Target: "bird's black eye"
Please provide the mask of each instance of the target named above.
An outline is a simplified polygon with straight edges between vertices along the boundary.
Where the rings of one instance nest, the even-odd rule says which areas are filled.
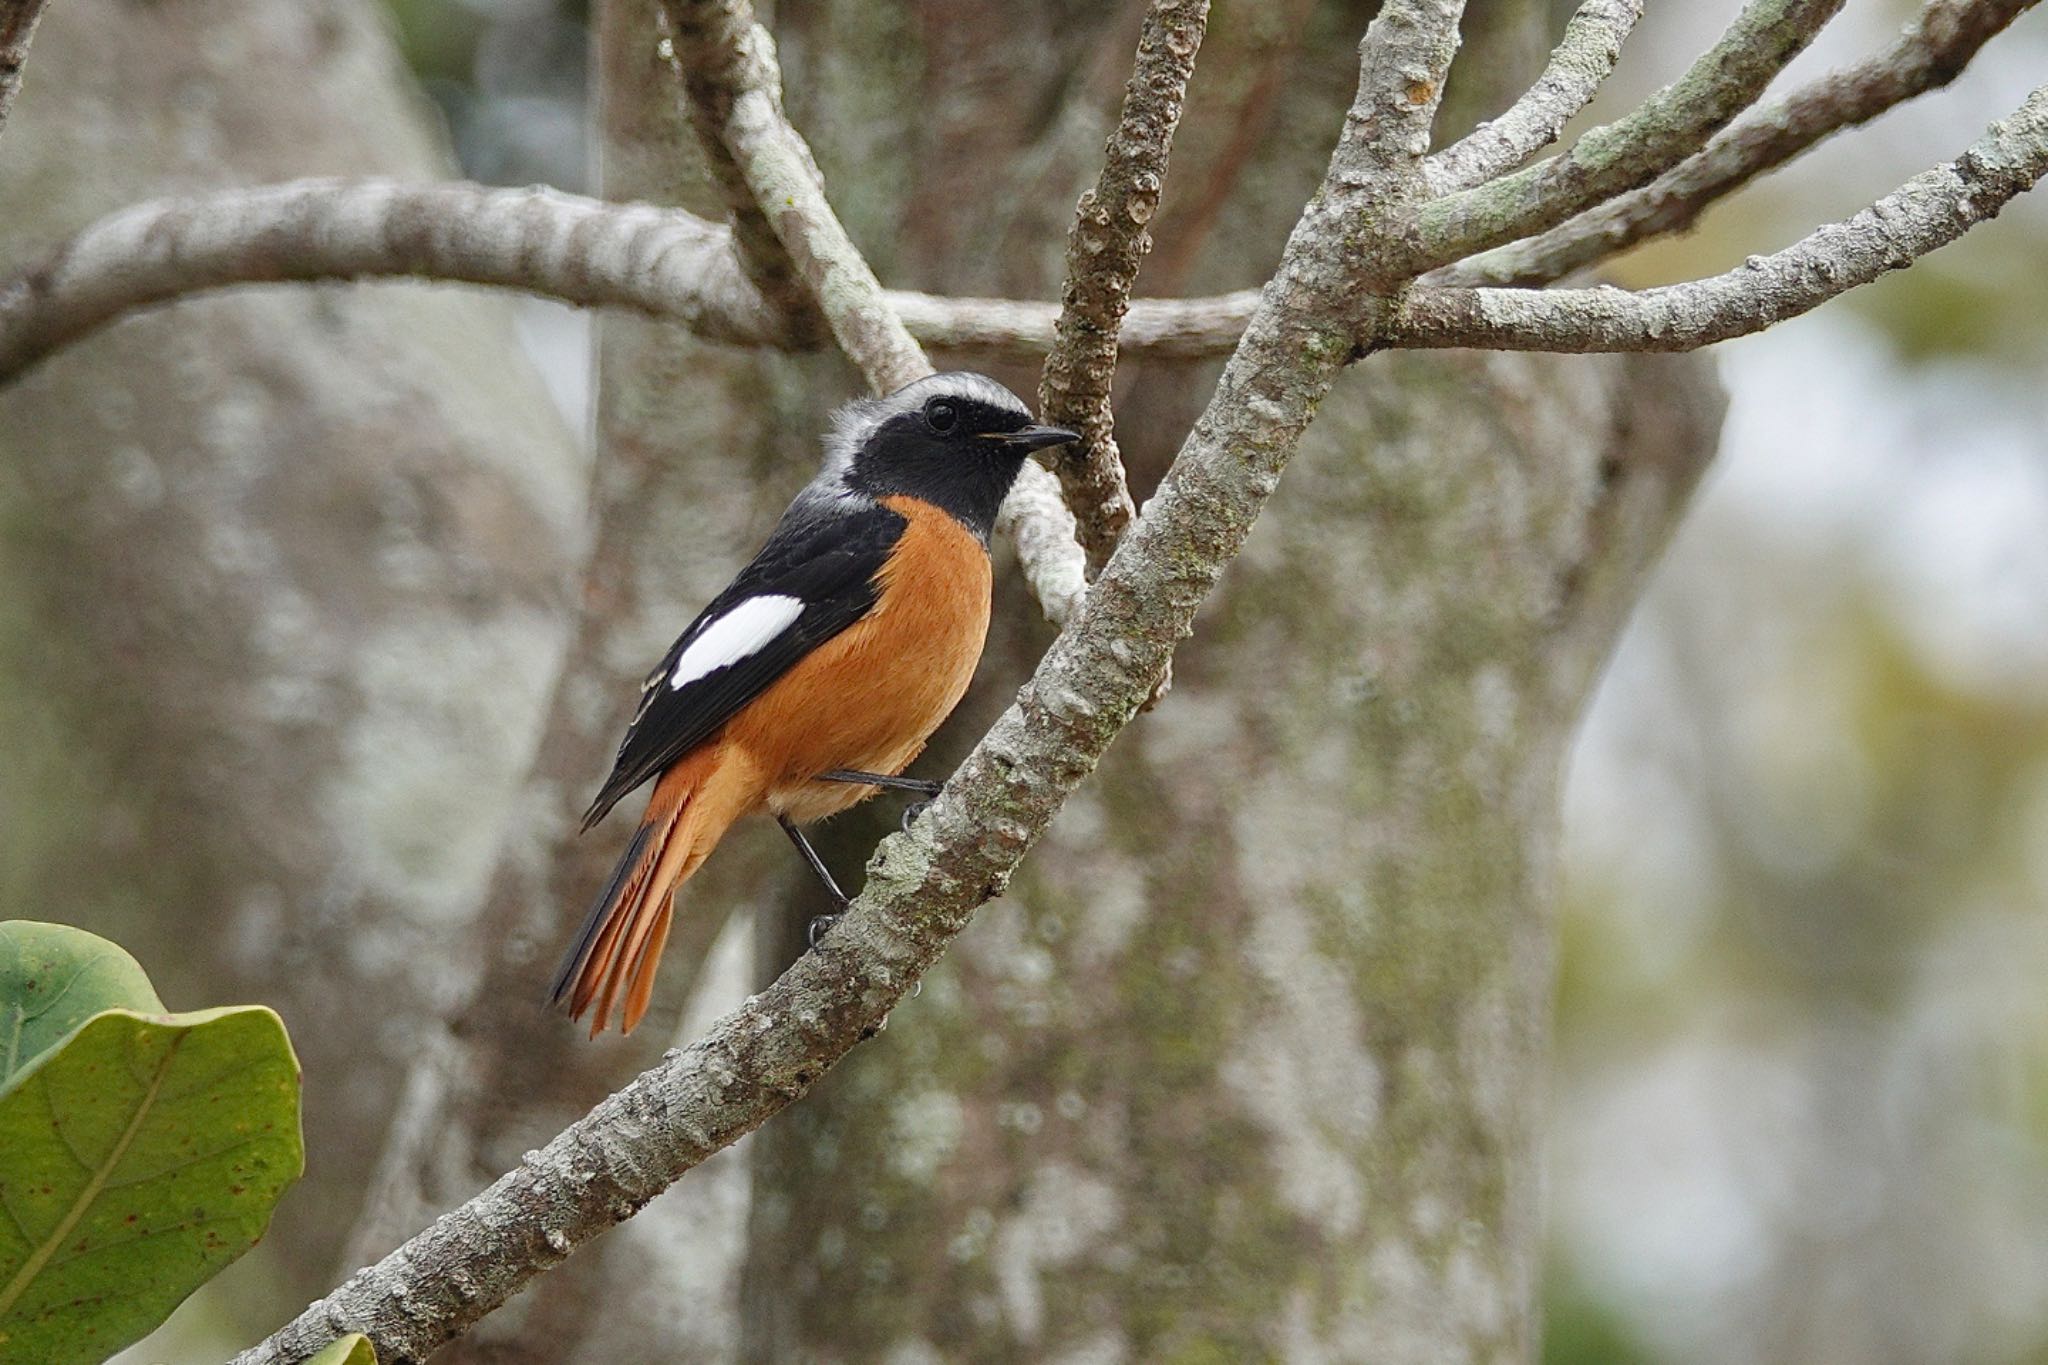
[[[939,397],[927,403],[924,410],[924,417],[927,424],[933,431],[942,434],[950,433],[958,424],[959,416],[956,405],[948,400]]]

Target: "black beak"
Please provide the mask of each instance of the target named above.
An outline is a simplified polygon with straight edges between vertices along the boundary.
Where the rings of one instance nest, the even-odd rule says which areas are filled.
[[[1030,425],[1018,430],[1003,434],[999,439],[1006,448],[1023,451],[1044,463],[1049,463],[1050,456],[1038,453],[1081,440],[1079,433],[1060,427],[1044,425]]]

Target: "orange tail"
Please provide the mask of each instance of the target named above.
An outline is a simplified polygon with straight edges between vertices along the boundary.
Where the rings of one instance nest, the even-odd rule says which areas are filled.
[[[728,760],[730,751],[716,745],[680,760],[657,780],[642,820],[604,891],[594,903],[555,979],[550,1002],[565,1006],[572,1018],[580,1020],[595,1000],[590,1037],[602,1033],[623,990],[622,1032],[630,1034],[647,1010],[657,967],[669,932],[675,890],[693,874],[748,804],[735,781],[737,764]]]

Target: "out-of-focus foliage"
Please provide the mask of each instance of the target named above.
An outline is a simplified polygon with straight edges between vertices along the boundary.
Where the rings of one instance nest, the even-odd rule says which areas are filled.
[[[11,921],[0,926],[0,1205],[0,1365],[90,1365],[149,1332],[196,1288],[257,1241],[281,1193],[302,1171],[298,1068],[279,1018],[266,1008],[234,1007],[168,1015],[134,959],[103,939],[65,926]]]
[[[310,1358],[306,1365],[377,1365],[376,1355],[373,1346],[367,1338],[359,1334],[350,1334],[333,1342]]]

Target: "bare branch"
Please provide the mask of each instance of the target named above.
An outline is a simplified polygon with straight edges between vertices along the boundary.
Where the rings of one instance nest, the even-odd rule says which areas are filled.
[[[0,383],[120,316],[192,294],[248,284],[410,278],[515,288],[581,306],[630,307],[682,323],[707,339],[743,346],[801,347],[740,271],[730,231],[677,209],[603,202],[541,188],[505,190],[458,182],[424,185],[372,180],[309,180],[135,205],[91,224],[0,287]],[[885,297],[923,342],[945,349],[1010,358],[1036,358],[1050,346],[1058,308],[1055,304],[889,292]],[[1123,328],[1123,348],[1176,358],[1228,354],[1256,303],[1256,290],[1213,298],[1135,301]]]
[[[204,290],[253,283],[415,276],[526,289],[581,304],[628,305],[679,319],[705,336],[752,345],[778,335],[779,323],[736,266],[729,232],[683,212],[642,205],[613,206],[544,189],[493,190],[470,184],[404,185],[392,181],[314,181],[145,203],[115,213],[85,228],[35,266],[0,286],[0,378],[11,377],[49,353],[125,313]]]
[[[1829,75],[1784,98],[1751,110],[1712,139],[1706,148],[1648,186],[1612,200],[1540,236],[1502,247],[1436,272],[1427,281],[1432,284],[1529,286],[1549,283],[1649,238],[1687,230],[1707,207],[1766,172],[1788,162],[1837,131],[1866,122],[1897,105],[1948,83],[1967,66],[1978,50],[2037,0],[1933,0],[1886,50],[1849,69]]]
[[[823,337],[823,326],[815,304],[726,143],[734,106],[744,91],[761,91],[781,118],[780,74],[768,35],[738,7],[713,4],[677,4],[659,11],[671,35],[665,40],[670,60],[684,89],[690,120],[712,181],[730,211],[739,264],[766,301],[788,321],[789,329],[800,337]]]
[[[1042,356],[1052,344],[1059,305],[1045,302],[946,296],[891,290],[888,297],[914,335],[932,349],[1014,358]],[[1223,295],[1185,299],[1133,299],[1122,323],[1118,342],[1121,353],[1194,360],[1229,354],[1257,306],[1259,290],[1249,289]]]
[[[1847,221],[1822,227],[1785,251],[1751,258],[1743,267],[1708,279],[1635,293],[1613,288],[1566,290],[1416,288],[1403,299],[1396,313],[1376,335],[1392,346],[1461,347],[1578,352],[1688,350],[1764,329],[1916,260],[1996,215],[2006,203],[2048,174],[2048,86],[2043,86],[1955,161],[1923,173]]]
[[[857,902],[816,949],[692,1046],[669,1056],[491,1186],[237,1359],[236,1365],[284,1365],[301,1360],[342,1331],[366,1331],[384,1360],[415,1361],[460,1333],[589,1238],[629,1216],[688,1170],[792,1102],[853,1046],[872,1033],[983,901],[1001,893],[1016,865],[1150,693],[1225,565],[1236,555],[1335,376],[1354,353],[1351,227],[1373,191],[1348,186],[1366,153],[1358,144],[1384,88],[1362,88],[1322,191],[1311,200],[1209,404],[1147,508],[1019,696],[913,827],[883,841]]]
[[[1586,133],[1566,152],[1514,174],[1422,205],[1415,226],[1415,244],[1404,263],[1412,274],[1550,228],[1608,198],[1647,183],[1699,149],[1711,135],[1756,100],[1766,86],[1839,9],[1844,0],[1752,0],[1722,38],[1680,78],[1623,118]]]
[[[3,131],[20,84],[30,42],[47,0],[0,0],[0,131]]]
[[[755,20],[748,0],[664,0],[663,9],[675,33],[694,35],[690,46],[677,45],[678,61],[686,56],[716,72],[705,79],[717,88],[723,118],[717,130],[739,176],[822,313],[834,337],[877,393],[887,393],[932,372],[927,358],[886,302],[878,280],[825,197],[809,148],[782,114],[772,40]]]
[[[1209,0],[1152,0],[1142,24],[1134,66],[1118,122],[1106,141],[1104,165],[1095,187],[1082,195],[1068,242],[1065,285],[1054,345],[1046,358],[1039,393],[1043,420],[1077,429],[1083,438],[1057,470],[1091,572],[1100,570],[1135,513],[1115,435],[1110,400],[1118,353],[1118,335],[1142,259],[1152,246],[1147,227],[1157,210],[1171,146],[1208,18]]]
[[[1514,168],[1540,149],[1556,141],[1566,123],[1589,103],[1617,62],[1625,39],[1641,16],[1644,0],[1584,0],[1570,21],[1545,70],[1534,85],[1503,114],[1480,125],[1465,138],[1428,158],[1423,169],[1430,192],[1441,195],[1472,187]]]

